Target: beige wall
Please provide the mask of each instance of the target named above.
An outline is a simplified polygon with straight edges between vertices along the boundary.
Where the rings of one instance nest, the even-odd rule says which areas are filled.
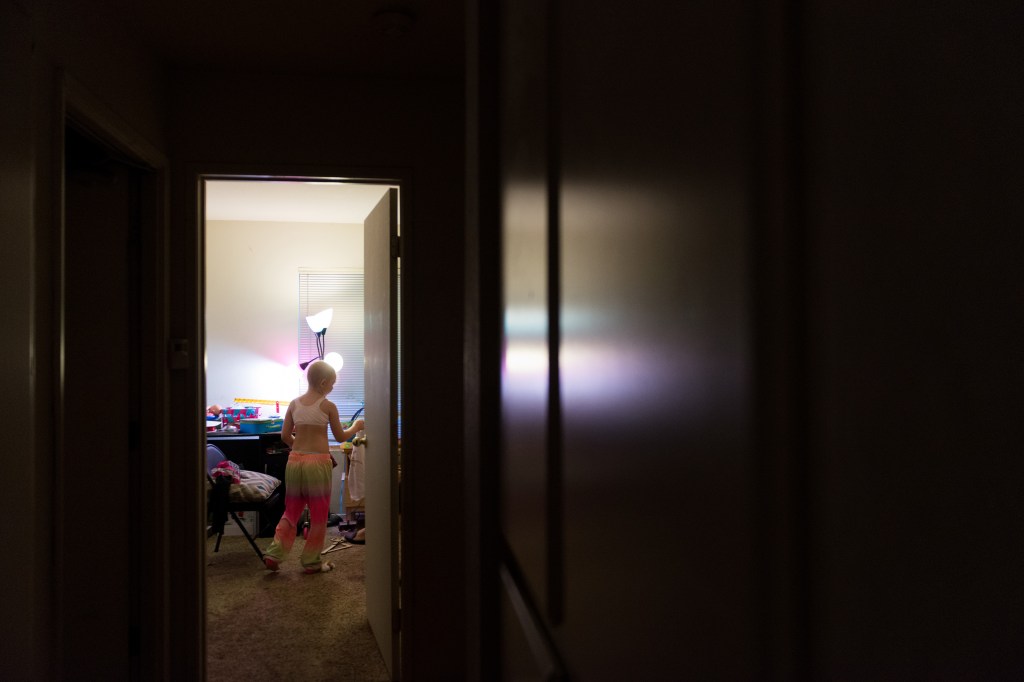
[[[304,372],[298,367],[297,347],[298,295],[298,275],[300,268],[363,268],[363,225],[237,221],[207,221],[206,229],[206,403],[228,406],[237,396],[279,401],[284,403],[305,390]]]

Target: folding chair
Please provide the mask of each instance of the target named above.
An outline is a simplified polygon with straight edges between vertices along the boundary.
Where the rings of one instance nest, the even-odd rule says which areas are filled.
[[[267,498],[259,501],[232,501],[230,493],[233,484],[228,476],[212,476],[209,471],[228,458],[216,445],[208,444],[206,448],[206,475],[211,487],[208,502],[213,523],[208,527],[207,538],[216,533],[217,539],[213,552],[218,552],[228,517],[232,518],[262,562],[264,556],[246,527],[238,517],[236,512],[257,512],[261,520],[266,517],[279,505],[283,495],[283,484],[279,484],[272,490]],[[255,530],[258,537],[265,528],[259,524]]]

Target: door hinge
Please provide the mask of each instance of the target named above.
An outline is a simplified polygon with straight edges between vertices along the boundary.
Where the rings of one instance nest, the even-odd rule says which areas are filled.
[[[393,260],[399,258],[400,244],[400,237],[396,236],[392,236],[390,242],[390,256]]]

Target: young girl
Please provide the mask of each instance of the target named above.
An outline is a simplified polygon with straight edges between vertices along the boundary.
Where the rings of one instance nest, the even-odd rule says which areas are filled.
[[[295,541],[297,524],[304,508],[308,505],[310,512],[309,532],[300,559],[306,574],[332,570],[334,564],[322,562],[321,552],[324,544],[331,492],[331,472],[334,462],[329,451],[327,424],[338,442],[345,442],[363,428],[365,422],[359,418],[347,430],[342,428],[337,406],[325,398],[333,388],[337,378],[335,370],[324,361],[316,361],[307,368],[308,391],[289,403],[282,428],[282,441],[291,448],[285,472],[285,511],[276,528],[273,544],[266,550],[264,560],[267,568],[276,572]]]

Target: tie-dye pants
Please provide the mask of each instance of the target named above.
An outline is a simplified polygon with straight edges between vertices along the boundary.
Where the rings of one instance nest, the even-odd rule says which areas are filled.
[[[321,552],[324,545],[330,505],[332,462],[330,454],[313,454],[290,452],[286,467],[285,476],[285,511],[276,528],[273,542],[264,554],[281,563],[290,551],[295,540],[297,527],[304,508],[308,505],[310,512],[310,526],[300,558],[301,564],[305,569],[318,569],[322,564]]]

